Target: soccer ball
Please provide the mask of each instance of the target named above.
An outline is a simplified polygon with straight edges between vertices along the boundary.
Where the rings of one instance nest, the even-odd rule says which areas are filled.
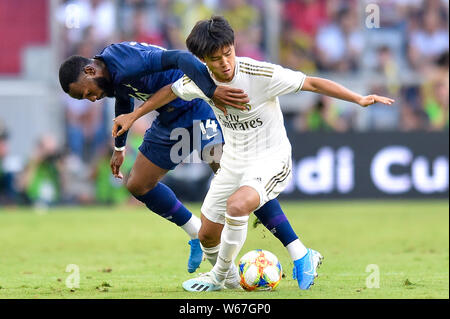
[[[253,250],[243,255],[239,261],[239,268],[240,284],[246,291],[261,290],[274,290],[279,283],[282,277],[282,268],[276,256],[272,253],[268,251],[260,249]]]

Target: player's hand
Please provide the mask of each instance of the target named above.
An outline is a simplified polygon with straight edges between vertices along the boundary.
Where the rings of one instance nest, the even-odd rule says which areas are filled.
[[[125,150],[121,151],[114,151],[110,161],[110,165],[112,173],[116,178],[123,179],[123,175],[120,171],[120,168],[124,161],[125,155]]]
[[[368,96],[363,96],[358,103],[360,106],[365,107],[377,103],[382,103],[388,105],[392,105],[395,101],[393,99],[381,96],[375,95],[366,95]]]
[[[229,87],[225,86],[217,86],[212,99],[217,108],[218,108],[227,116],[227,111],[226,106],[231,106],[241,110],[247,110],[245,104],[249,103],[249,100],[247,94],[245,94],[243,90]]]
[[[113,120],[114,123],[112,129],[112,136],[115,138],[119,136],[120,136],[127,131],[128,131],[135,121],[135,118],[132,112],[127,114],[123,114],[119,116],[114,119]]]

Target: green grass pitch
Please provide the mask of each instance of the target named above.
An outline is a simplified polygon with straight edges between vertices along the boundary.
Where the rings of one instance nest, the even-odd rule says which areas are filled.
[[[392,299],[415,298],[449,298],[449,201],[350,201],[294,202],[282,201],[282,205],[295,230],[305,245],[321,252],[325,258],[315,285],[308,291],[300,291],[292,277],[292,263],[286,250],[268,230],[261,226],[254,228],[250,225],[246,242],[238,257],[251,249],[262,248],[274,252],[280,259],[285,275],[276,291],[266,292],[225,291],[210,293],[189,293],[182,290],[181,282],[194,276],[185,270],[189,251],[188,239],[183,231],[142,207],[86,208],[55,208],[44,214],[20,208],[12,209],[0,208],[0,298],[146,298],[183,299],[194,298],[263,299],[267,298],[286,299],[375,298]],[[65,272],[68,264],[76,264],[79,270],[79,288],[70,289],[66,285],[67,277],[74,278],[76,272]],[[205,260],[197,272],[207,272],[211,267]],[[200,204],[189,204],[189,208],[198,215]],[[379,288],[375,288],[378,273]],[[255,219],[251,215],[250,224]]]

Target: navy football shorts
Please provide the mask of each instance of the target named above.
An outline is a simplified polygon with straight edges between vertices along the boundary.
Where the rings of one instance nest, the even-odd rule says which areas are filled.
[[[171,170],[196,151],[199,157],[190,157],[195,163],[195,158],[200,159],[208,164],[213,160],[209,154],[210,147],[224,143],[221,129],[216,119],[207,119],[205,120],[194,120],[193,126],[186,128],[178,128],[170,129],[158,123],[154,123],[145,133],[143,142],[138,149],[145,157],[158,166],[164,169]]]

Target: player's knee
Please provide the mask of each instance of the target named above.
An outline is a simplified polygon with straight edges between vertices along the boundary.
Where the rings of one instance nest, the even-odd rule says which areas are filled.
[[[203,246],[208,248],[217,246],[220,242],[220,236],[216,236],[215,234],[200,229],[198,235],[198,237],[202,245]]]
[[[141,196],[145,194],[155,187],[157,183],[155,180],[155,182],[151,182],[151,181],[144,184],[137,179],[132,177],[131,175],[126,184],[126,186],[128,190],[132,195],[137,196]]]
[[[126,187],[131,194],[135,196],[137,196],[142,195],[138,193],[140,193],[140,189],[139,185],[135,182],[133,178],[129,178],[126,184]]]
[[[251,212],[248,208],[245,199],[240,200],[236,198],[230,197],[227,201],[227,214],[234,217],[245,216],[250,214]]]

